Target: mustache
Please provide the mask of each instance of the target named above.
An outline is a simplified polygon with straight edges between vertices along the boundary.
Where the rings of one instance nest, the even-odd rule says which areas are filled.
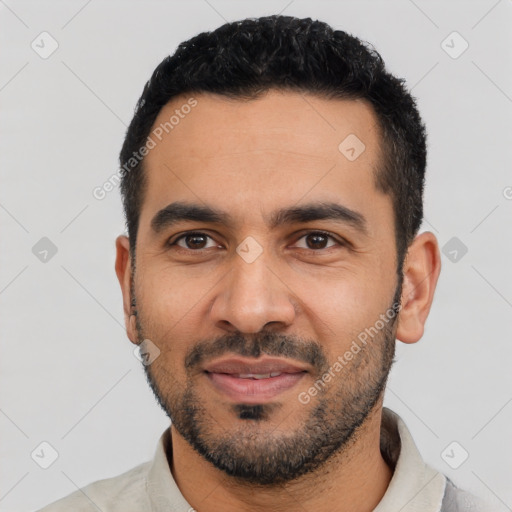
[[[324,373],[329,366],[327,359],[320,345],[314,341],[272,332],[263,332],[248,336],[241,333],[235,332],[211,341],[203,341],[198,343],[188,351],[185,360],[185,369],[190,370],[195,370],[209,360],[225,354],[232,354],[247,357],[257,358],[264,354],[269,356],[290,358],[310,365],[320,373]]]

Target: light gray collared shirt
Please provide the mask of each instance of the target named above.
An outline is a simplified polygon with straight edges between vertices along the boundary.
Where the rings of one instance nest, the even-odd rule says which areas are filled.
[[[386,461],[394,470],[389,486],[374,512],[488,512],[492,509],[480,499],[465,491],[458,489],[447,477],[424,462],[405,423],[394,411],[384,407],[382,414],[381,437],[381,451]],[[194,510],[181,493],[171,473],[167,455],[172,456],[171,443],[171,431],[169,426],[161,436],[153,459],[115,477],[94,482],[75,492],[43,508],[40,512],[135,512],[193,512]]]

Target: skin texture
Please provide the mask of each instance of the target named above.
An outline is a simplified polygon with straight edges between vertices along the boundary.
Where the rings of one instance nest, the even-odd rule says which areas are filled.
[[[421,339],[440,270],[439,248],[432,232],[418,235],[409,248],[404,266],[402,289],[396,271],[396,246],[391,198],[375,189],[374,177],[380,158],[380,137],[374,113],[368,103],[358,100],[327,100],[317,96],[271,90],[257,100],[242,101],[206,94],[193,95],[199,104],[145,156],[147,187],[141,212],[136,249],[136,270],[131,267],[128,237],[116,238],[116,272],[121,286],[128,337],[134,344],[150,338],[161,353],[146,369],[148,379],[162,406],[173,420],[171,471],[184,497],[197,511],[295,510],[301,505],[305,510],[372,511],[386,491],[393,473],[380,454],[379,443],[383,388],[392,362],[395,338],[409,344]],[[201,366],[221,354],[278,355],[308,370],[296,385],[256,408],[241,413],[240,405],[214,388]],[[348,223],[327,220],[293,223],[269,229],[266,220],[273,210],[315,202],[336,202],[364,216],[366,233]],[[212,206],[232,215],[231,225],[185,220],[156,234],[151,228],[151,218],[174,200]],[[391,321],[306,404],[298,400],[349,348],[358,335],[389,311],[401,290],[401,312]],[[366,147],[358,158],[350,162],[337,148],[349,134],[356,134]],[[249,264],[236,250],[248,236],[256,240],[263,252]],[[160,113],[154,126],[166,121],[189,97],[174,98]],[[184,238],[172,245],[182,234],[198,230],[205,236]],[[301,466],[296,455],[300,447],[307,462]],[[329,232],[333,238],[314,236],[318,230]],[[286,453],[291,457],[288,467],[282,465]],[[197,353],[203,356],[187,366]],[[320,356],[312,358],[312,346]],[[131,302],[136,298],[136,317]]]

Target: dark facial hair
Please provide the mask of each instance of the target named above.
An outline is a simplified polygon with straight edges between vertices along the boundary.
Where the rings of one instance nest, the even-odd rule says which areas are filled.
[[[281,485],[319,469],[335,454],[346,450],[357,438],[357,430],[366,420],[382,396],[394,360],[396,323],[398,318],[397,308],[401,292],[401,281],[390,308],[397,314],[365,345],[359,344],[361,349],[332,379],[328,386],[319,390],[318,395],[312,398],[304,420],[297,428],[285,434],[266,427],[275,411],[284,405],[276,402],[251,405],[242,403],[232,405],[230,413],[247,425],[215,433],[211,428],[215,423],[207,406],[198,395],[195,384],[198,368],[207,361],[224,354],[258,357],[263,354],[294,359],[305,362],[314,368],[314,381],[321,379],[331,366],[319,342],[265,331],[250,336],[235,332],[212,341],[199,342],[190,348],[185,357],[186,383],[177,383],[167,368],[153,364],[144,367],[148,382],[157,400],[183,438],[200,454],[217,468],[241,483],[263,486]],[[140,342],[144,339],[142,322],[139,313],[136,321]],[[165,346],[170,340],[153,340],[159,346]]]

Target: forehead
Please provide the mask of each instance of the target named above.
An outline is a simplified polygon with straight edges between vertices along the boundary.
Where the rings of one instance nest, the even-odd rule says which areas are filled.
[[[175,155],[186,158],[216,156],[229,151],[239,151],[273,149],[280,151],[296,149],[298,153],[330,159],[339,155],[338,145],[350,133],[356,134],[372,147],[377,135],[377,119],[370,104],[363,99],[327,99],[316,95],[274,90],[270,90],[256,100],[233,99],[213,94],[185,95],[175,98],[162,108],[152,129],[162,131],[157,141],[160,151],[153,151],[148,161],[161,151],[177,149],[178,144],[183,150]],[[188,106],[193,102],[195,106]]]
[[[210,94],[193,94],[176,97],[161,110],[154,124],[150,136],[155,144],[144,160],[147,185],[140,221],[149,225],[150,214],[174,201],[185,200],[213,205],[240,217],[247,217],[254,206],[260,212],[273,210],[276,204],[289,205],[306,198],[337,202],[353,208],[370,204],[371,197],[377,194],[374,177],[380,160],[380,137],[376,117],[371,106],[363,100],[332,100],[313,95],[271,90],[259,98],[247,101]]]

